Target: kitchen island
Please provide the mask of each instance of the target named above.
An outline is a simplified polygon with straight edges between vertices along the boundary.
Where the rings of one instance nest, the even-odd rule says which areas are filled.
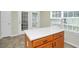
[[[64,29],[60,28],[61,27],[54,26],[52,27],[51,25],[50,27],[38,28],[27,30],[24,31],[25,35],[25,47],[28,48],[64,48]]]

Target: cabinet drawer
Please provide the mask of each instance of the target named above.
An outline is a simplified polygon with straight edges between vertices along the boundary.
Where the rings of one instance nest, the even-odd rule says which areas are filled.
[[[56,39],[62,36],[64,36],[64,32],[60,32],[55,34],[54,35],[54,39]]]
[[[53,40],[53,39],[52,35],[45,37],[32,41],[32,46],[35,47],[36,47],[49,42]]]
[[[52,48],[52,42],[48,42],[50,43],[47,43],[43,45],[36,47],[37,48]]]
[[[59,36],[64,36],[64,31],[59,33],[61,35]]]

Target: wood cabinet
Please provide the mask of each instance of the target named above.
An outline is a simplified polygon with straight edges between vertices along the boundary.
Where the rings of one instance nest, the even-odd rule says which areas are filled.
[[[56,34],[49,35],[45,37],[44,37],[31,41],[29,39],[28,37],[28,41],[26,37],[26,43],[25,47],[30,48],[64,48],[64,32],[60,32],[58,33],[54,33]]]
[[[52,42],[49,42],[47,43],[37,47],[38,48],[52,48]]]
[[[54,48],[63,48],[64,46],[64,32],[61,32],[54,34],[54,36],[53,36],[55,40],[53,42]]]
[[[61,37],[53,41],[53,47],[56,48],[63,48],[64,46],[64,37]]]
[[[33,47],[37,47],[41,45],[45,44],[52,41],[52,35],[50,35],[45,37],[32,41],[32,45]]]

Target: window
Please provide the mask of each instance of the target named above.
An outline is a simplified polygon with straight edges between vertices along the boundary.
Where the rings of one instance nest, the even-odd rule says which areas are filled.
[[[64,17],[74,17],[74,12],[72,11],[64,11]]]
[[[37,27],[37,15],[39,14],[35,13],[32,13],[32,27]]]
[[[74,16],[73,11],[68,11],[68,17],[73,17]]]
[[[23,30],[27,30],[28,28],[28,12],[22,12],[22,18],[21,29]]]
[[[74,17],[79,17],[79,11],[74,11]]]
[[[64,17],[67,17],[67,13],[68,12],[64,11]]]
[[[59,25],[61,22],[61,14],[62,16],[61,11],[51,11],[50,14],[51,25]]]
[[[54,11],[50,12],[50,14],[51,18],[50,16],[51,24],[52,25],[64,25],[65,30],[76,32],[79,32],[79,11]],[[51,15],[52,15],[52,16],[51,17]]]
[[[52,11],[52,17],[61,17],[61,11]]]
[[[64,17],[79,17],[79,11],[64,11]]]

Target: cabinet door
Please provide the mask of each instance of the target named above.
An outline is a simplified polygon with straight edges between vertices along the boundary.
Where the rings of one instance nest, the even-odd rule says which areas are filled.
[[[64,48],[64,37],[59,37],[61,38],[56,39],[53,43],[54,48]]]
[[[1,36],[7,36],[11,35],[11,12],[9,11],[1,11]]]
[[[52,42],[48,42],[50,43],[47,43],[38,47],[35,48],[52,48]]]

